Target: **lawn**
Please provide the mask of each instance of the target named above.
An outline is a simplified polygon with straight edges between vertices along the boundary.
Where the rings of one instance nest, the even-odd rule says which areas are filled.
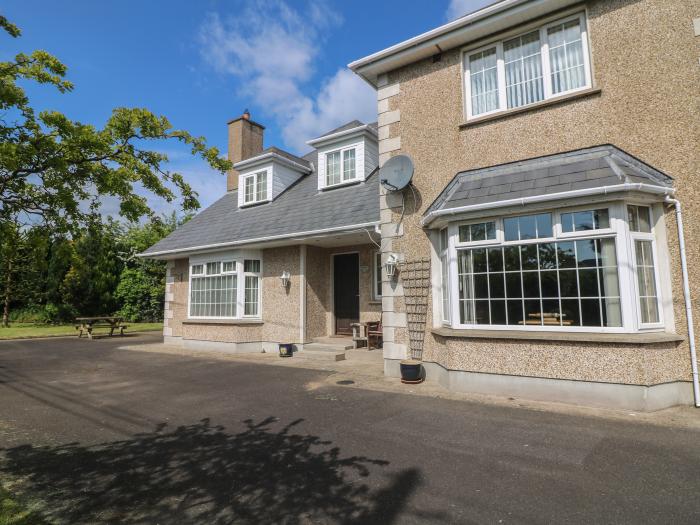
[[[44,337],[50,337],[72,335],[78,335],[74,324],[52,325],[33,323],[11,323],[9,328],[4,327],[0,327],[0,340],[7,339],[14,339]],[[128,326],[126,333],[146,331],[155,331],[162,330],[164,324],[160,323],[126,323]],[[108,333],[107,329],[103,328],[94,330],[97,336]]]
[[[37,514],[33,511],[28,509],[19,503],[6,491],[0,485],[0,525],[43,525],[47,523]]]

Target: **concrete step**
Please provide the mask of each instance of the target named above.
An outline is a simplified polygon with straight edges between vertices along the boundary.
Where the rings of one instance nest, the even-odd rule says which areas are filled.
[[[306,344],[305,347],[308,347],[314,345],[318,345],[331,348],[346,350],[353,349],[354,347],[352,340],[348,338],[342,337],[335,338],[333,337],[323,337],[321,338],[314,338],[311,343]]]
[[[296,354],[299,357],[317,360],[334,361],[341,361],[346,359],[345,348],[343,347],[333,346],[316,343],[304,344],[304,349]]]

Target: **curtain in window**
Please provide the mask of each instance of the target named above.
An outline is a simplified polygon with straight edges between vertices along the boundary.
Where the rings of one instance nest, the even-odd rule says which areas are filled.
[[[652,242],[645,240],[635,240],[636,268],[639,292],[641,318],[641,322],[646,324],[659,322],[658,300],[655,281],[655,276],[653,250]]]
[[[580,20],[576,19],[553,27],[548,29],[548,38],[551,74],[552,90],[553,94],[564,92],[584,86],[586,82],[585,78],[583,48]]]
[[[526,35],[504,42],[503,46],[506,78],[506,88],[508,108],[513,108],[539,101],[544,98],[543,77],[539,31],[535,31]]]
[[[497,70],[496,47],[474,54],[469,57],[469,61],[472,110],[472,115],[477,115],[498,109],[498,89]]]

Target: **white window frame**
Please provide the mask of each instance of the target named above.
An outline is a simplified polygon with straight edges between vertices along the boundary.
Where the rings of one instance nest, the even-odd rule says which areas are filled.
[[[661,282],[659,271],[659,260],[657,246],[653,208],[652,204],[630,201],[625,204],[625,213],[627,210],[627,205],[643,207],[648,209],[649,216],[650,232],[641,232],[631,231],[627,223],[629,239],[629,251],[631,255],[630,265],[631,269],[634,293],[634,297],[636,302],[637,320],[640,327],[649,329],[662,328],[665,326]],[[643,323],[640,301],[640,293],[638,281],[636,259],[636,240],[650,241],[652,248],[652,254],[654,261],[654,275],[656,291],[657,309],[659,321],[655,323]]]
[[[652,206],[629,201],[611,201],[585,205],[526,211],[464,221],[455,221],[448,224],[448,284],[450,303],[450,316],[452,320],[442,319],[443,323],[454,328],[469,330],[503,330],[536,331],[633,333],[647,331],[658,331],[665,327],[664,320],[663,301],[665,296],[671,292],[662,285],[659,272],[659,262],[655,229],[656,225],[652,222],[652,233],[630,232],[627,220],[627,205]],[[519,325],[494,325],[462,324],[459,311],[458,260],[458,252],[464,249],[559,242],[581,240],[588,238],[602,239],[607,238],[615,238],[622,327]],[[652,240],[659,318],[659,322],[652,324],[642,324],[635,266],[634,239]],[[529,215],[552,212],[553,236],[534,239],[510,241],[504,241],[503,218]],[[582,232],[563,233],[561,229],[561,213],[589,210],[595,210],[608,208],[609,227]],[[495,220],[497,232],[496,240],[459,243],[459,226],[469,224],[484,222]],[[653,209],[650,209],[651,219],[654,218]]]
[[[450,242],[449,229],[446,227],[438,231],[438,255],[440,263],[440,306],[440,318],[443,325],[449,325],[451,320],[451,300],[450,273],[449,269],[450,265]],[[447,270],[446,272],[444,266],[447,263]],[[443,240],[443,231],[445,235]]]
[[[324,152],[323,156],[324,168],[325,166],[324,173],[323,188],[331,188],[346,185],[361,180],[360,173],[360,167],[358,164],[359,155],[358,144],[353,144],[348,146],[334,149]],[[329,184],[328,181],[329,179],[327,165],[328,167],[328,156],[335,153],[340,153],[340,182]],[[345,174],[345,154],[354,149],[354,177],[347,179],[344,178]]]
[[[241,274],[243,278],[242,285],[242,305],[243,309],[241,312],[241,318],[257,318],[261,317],[262,301],[262,258],[245,257],[240,261],[241,269]],[[245,280],[248,276],[253,277],[257,277],[258,281],[257,298],[258,311],[257,314],[245,314],[245,289],[246,285]],[[245,271],[245,260],[255,260],[259,261],[260,267],[258,272],[251,272]]]
[[[242,192],[241,206],[247,206],[271,201],[272,185],[272,171],[269,167],[263,169],[257,170],[249,174],[241,175],[239,185],[239,191]],[[266,177],[265,184],[265,193],[264,197],[259,199],[257,195],[258,179],[263,173]],[[249,178],[253,180],[254,191],[252,200],[246,200],[246,183]]]
[[[187,298],[187,319],[225,320],[248,319],[262,320],[262,314],[263,260],[261,254],[242,254],[244,255],[228,256],[218,256],[214,255],[204,258],[198,257],[196,261],[190,261],[189,264]],[[236,275],[236,316],[195,316],[191,314],[192,309],[191,299],[192,283],[193,277],[198,278],[210,276],[206,270],[207,263],[220,263],[220,272],[212,275]],[[245,316],[245,307],[245,275],[256,275],[259,277],[258,296],[258,314]],[[260,260],[260,272],[254,273],[244,271],[244,260]],[[224,263],[234,262],[234,271],[224,271]],[[200,265],[204,267],[202,273],[193,275],[192,268]]]
[[[587,16],[584,11],[554,20],[543,25],[532,27],[514,34],[506,36],[497,41],[493,41],[486,45],[480,45],[476,47],[467,47],[462,50],[463,89],[465,116],[467,121],[484,117],[495,114],[521,110],[523,108],[548,101],[566,97],[575,93],[592,88],[592,81],[590,51],[588,36]],[[527,35],[535,30],[539,31],[542,66],[543,90],[544,96],[542,100],[508,109],[507,100],[505,63],[503,48],[503,42]],[[547,32],[550,28],[579,18],[581,30],[582,50],[583,54],[585,82],[583,86],[554,94],[552,92],[551,70]],[[497,65],[498,107],[493,110],[474,115],[472,109],[470,63],[469,56],[481,52],[496,48]]]
[[[383,280],[382,269],[383,267],[381,257],[381,251],[374,251],[372,254],[373,260],[372,258],[373,266],[372,264],[373,291],[372,296],[374,301],[381,301],[382,297],[382,284]]]

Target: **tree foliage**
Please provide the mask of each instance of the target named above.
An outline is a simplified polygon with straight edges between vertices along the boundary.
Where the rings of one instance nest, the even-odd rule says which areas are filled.
[[[67,67],[46,51],[38,50],[29,54],[19,53],[10,61],[0,62],[0,138],[0,213],[4,218],[28,215],[40,219],[59,232],[90,223],[98,211],[100,200],[106,196],[116,197],[120,204],[120,215],[131,222],[152,214],[145,197],[135,190],[143,190],[171,202],[181,196],[183,210],[198,209],[197,194],[179,173],[167,170],[168,155],[146,148],[162,141],[175,141],[187,145],[193,155],[201,157],[213,168],[223,173],[230,168],[230,162],[220,157],[218,149],[206,145],[204,139],[174,128],[164,116],[158,116],[143,108],[115,108],[102,129],[75,121],[56,111],[35,112],[21,83],[31,81],[52,86],[62,93],[73,90],[73,85],[65,79]],[[9,37],[18,38],[22,32],[2,16],[0,26]]]

